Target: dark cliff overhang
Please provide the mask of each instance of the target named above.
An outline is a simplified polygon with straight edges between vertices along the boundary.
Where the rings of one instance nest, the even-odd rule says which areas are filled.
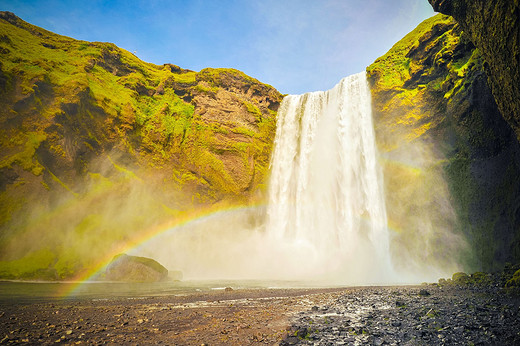
[[[435,12],[437,12],[448,15],[452,15],[453,11],[453,5],[452,0],[428,0]]]

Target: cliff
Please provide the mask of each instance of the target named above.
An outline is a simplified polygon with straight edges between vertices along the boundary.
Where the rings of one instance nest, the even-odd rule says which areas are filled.
[[[283,96],[273,88],[234,69],[205,69],[197,73],[171,64],[155,65],[141,61],[134,55],[109,43],[79,41],[55,34],[27,23],[8,11],[0,14],[0,278],[67,278],[136,237],[141,233],[166,221],[181,217],[189,210],[220,204],[246,203],[261,200],[274,136],[276,111]]]
[[[503,116],[514,130],[520,139],[520,4],[518,0],[497,0],[493,1],[473,0],[429,0],[435,11],[452,16],[460,25],[468,37],[479,50],[485,61],[484,68],[495,99]]]
[[[517,137],[503,118],[494,98],[485,73],[487,64],[481,52],[463,33],[463,28],[448,16],[438,15],[425,21],[393,47],[390,51],[367,68],[373,95],[375,123],[379,146],[385,160],[384,166],[390,223],[394,230],[394,242],[405,251],[418,251],[426,262],[439,262],[448,266],[454,260],[464,264],[467,270],[483,269],[490,270],[497,268],[507,261],[518,262],[520,257],[520,148]],[[423,220],[434,220],[425,224]]]

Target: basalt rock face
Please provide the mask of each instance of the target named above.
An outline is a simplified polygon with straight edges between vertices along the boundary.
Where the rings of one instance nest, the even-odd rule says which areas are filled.
[[[515,131],[518,139],[520,136],[520,4],[518,0],[497,0],[493,1],[477,0],[428,0],[435,11],[452,16],[461,26],[469,38],[480,51],[486,63],[485,68],[494,97],[503,116]]]
[[[8,11],[0,13],[0,277],[39,277],[42,270],[51,278],[67,278],[87,267],[99,256],[103,258],[112,247],[130,242],[142,232],[168,220],[185,217],[186,212],[196,207],[257,201],[262,197],[275,130],[276,114],[282,95],[272,87],[233,69],[205,69],[197,73],[171,64],[159,66],[141,61],[134,55],[109,43],[79,41],[52,33],[25,22]]]
[[[486,62],[481,53],[463,33],[462,27],[450,16],[438,15],[425,21],[367,69],[373,96],[376,132],[384,162],[387,205],[391,228],[396,230],[394,237],[406,250],[419,243],[422,251],[427,252],[433,249],[432,260],[459,256],[458,261],[465,264],[468,270],[477,269],[493,270],[508,262],[518,262],[520,257],[520,147],[517,137],[503,118],[491,91],[485,71]],[[420,242],[430,232],[439,236],[426,244]],[[425,219],[435,221],[424,224]],[[456,232],[443,232],[451,228]]]

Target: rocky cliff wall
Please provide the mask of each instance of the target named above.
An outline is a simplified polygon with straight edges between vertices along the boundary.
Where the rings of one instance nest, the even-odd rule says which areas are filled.
[[[496,0],[492,1],[478,0],[429,0],[435,11],[452,16],[461,26],[467,36],[480,51],[485,61],[484,66],[494,97],[503,116],[514,130],[520,139],[520,4],[518,0]]]

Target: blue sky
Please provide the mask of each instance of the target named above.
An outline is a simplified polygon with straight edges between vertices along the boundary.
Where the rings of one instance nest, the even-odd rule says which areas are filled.
[[[103,1],[99,0],[79,1],[51,0],[29,1],[1,0],[0,10],[8,10],[31,23],[57,33],[82,40],[110,42],[135,53],[141,60],[158,64],[171,63],[197,71],[206,67],[232,67],[273,86],[283,93],[298,94],[310,91],[331,89],[342,77],[361,71],[422,21],[434,14],[427,0],[192,0]]]

